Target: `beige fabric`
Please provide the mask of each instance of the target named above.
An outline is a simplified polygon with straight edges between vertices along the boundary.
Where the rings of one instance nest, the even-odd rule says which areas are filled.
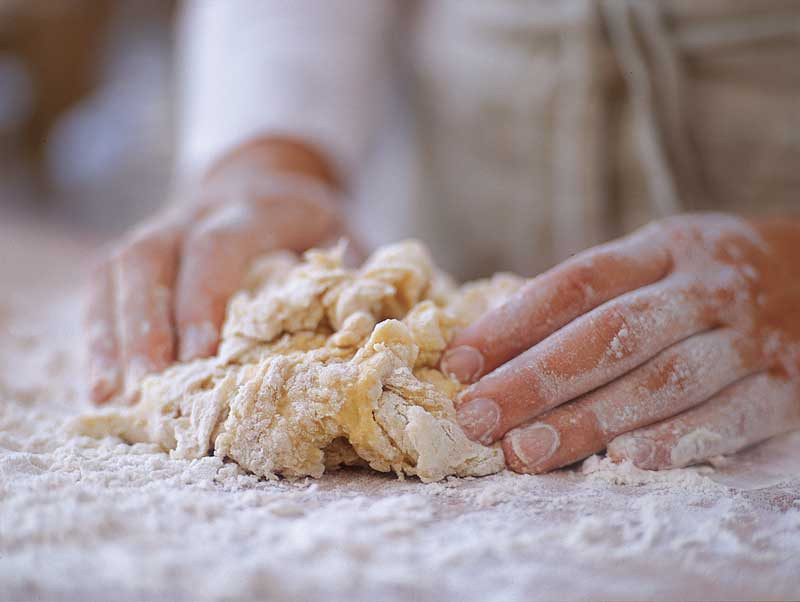
[[[673,0],[651,4],[650,18],[659,20],[661,52],[645,50],[653,88],[657,91],[655,113],[660,131],[664,134],[663,145],[682,210],[719,210],[753,214],[797,211],[800,158],[800,69],[800,3],[781,0],[714,0],[702,3]],[[629,89],[622,102],[617,163],[622,227],[633,227],[648,217],[641,212],[641,197],[649,192],[645,184],[651,174],[634,142],[635,100]],[[628,0],[616,4],[642,5]]]
[[[425,238],[445,265],[464,278],[504,268],[532,275],[581,248],[619,234],[648,220],[683,210],[713,209],[755,213],[798,210],[800,166],[800,3],[781,0],[713,0],[709,2],[622,0],[562,0],[557,3],[508,0],[440,0],[423,4],[417,18],[413,47],[415,147],[420,185],[412,220],[406,227]],[[388,193],[384,197],[398,204],[404,202]]]

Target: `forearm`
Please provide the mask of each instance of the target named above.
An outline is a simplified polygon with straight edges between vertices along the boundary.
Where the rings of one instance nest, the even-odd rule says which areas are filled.
[[[178,172],[182,178],[194,178],[233,156],[240,159],[243,151],[253,152],[269,165],[311,170],[327,180],[344,186],[362,158],[369,139],[382,87],[378,84],[386,74],[385,33],[390,24],[391,1],[330,3],[313,0],[301,0],[288,3],[275,0],[241,1],[234,3],[199,1],[186,5],[181,23],[181,80],[178,137]]]

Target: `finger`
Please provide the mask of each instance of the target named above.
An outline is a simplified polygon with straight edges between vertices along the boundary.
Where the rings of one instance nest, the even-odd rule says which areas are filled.
[[[795,384],[784,377],[762,372],[733,385],[700,406],[657,424],[625,434],[613,440],[608,447],[608,455],[615,461],[629,460],[639,468],[656,470],[681,467],[700,462],[716,456],[733,453],[776,435],[800,428],[800,392]]]
[[[121,376],[119,350],[114,319],[115,301],[109,264],[104,262],[96,268],[90,277],[85,319],[87,336],[89,396],[92,402],[97,404],[105,402],[117,392],[121,383]]]
[[[240,286],[250,261],[259,254],[280,248],[302,251],[334,233],[339,228],[338,215],[333,205],[323,198],[264,197],[248,201],[228,203],[206,217],[188,234],[183,244],[182,260],[176,288],[176,320],[178,331],[179,357],[181,361],[212,355],[216,350],[228,299]]]
[[[763,367],[759,346],[750,338],[726,328],[699,334],[674,345],[640,367],[613,382],[574,401],[563,405],[547,413],[532,423],[512,430],[504,437],[503,446],[509,467],[518,472],[540,473],[571,464],[601,450],[618,435],[665,419],[703,402],[724,388]]]
[[[189,233],[183,243],[182,259],[176,287],[176,321],[178,333],[179,359],[183,361],[212,355],[217,347],[220,328],[229,296],[237,289],[243,278],[248,262],[257,251],[262,242],[252,209],[246,205],[234,204],[225,207],[202,222]]]
[[[472,325],[456,335],[442,361],[442,369],[464,383],[470,383],[528,349],[571,321],[606,302],[623,294],[654,283],[663,278],[671,267],[670,255],[665,244],[660,244],[664,238],[657,226],[649,226],[627,237],[590,250],[533,279],[499,308],[488,313]]]
[[[172,314],[172,288],[176,274],[177,252],[179,233],[176,228],[163,227],[141,230],[119,253],[115,262],[115,279],[118,302],[117,322],[119,329],[121,354],[125,368],[125,383],[126,393],[130,398],[135,397],[139,383],[145,374],[164,370],[174,359],[174,338]]]
[[[537,345],[489,374],[462,394],[458,411],[459,422],[469,437],[487,444],[496,440],[512,428],[556,406],[572,400],[625,374],[671,345],[709,327],[711,319],[702,294],[689,283],[674,277],[611,301],[576,320]]]

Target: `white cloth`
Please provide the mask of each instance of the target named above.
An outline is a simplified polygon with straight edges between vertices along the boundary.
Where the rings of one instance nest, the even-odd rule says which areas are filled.
[[[184,5],[180,34],[182,53],[178,144],[179,172],[188,175],[201,170],[230,148],[263,133],[288,134],[311,141],[326,153],[346,178],[363,161],[368,139],[374,128],[375,108],[385,103],[386,45],[394,3],[386,0],[337,0],[333,2],[314,0],[194,0]]]

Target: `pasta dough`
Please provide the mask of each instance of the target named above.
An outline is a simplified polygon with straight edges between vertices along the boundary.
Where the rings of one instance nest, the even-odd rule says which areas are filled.
[[[448,475],[479,476],[499,471],[505,466],[501,449],[470,442],[456,423],[453,400],[461,385],[436,369],[441,355],[454,332],[506,298],[520,286],[520,278],[502,274],[458,287],[434,267],[427,251],[419,242],[408,241],[379,248],[359,270],[343,267],[343,248],[307,251],[302,262],[288,253],[273,254],[257,262],[243,289],[230,301],[218,354],[211,358],[180,364],[143,381],[140,402],[134,408],[109,410],[80,418],[79,431],[93,436],[116,435],[129,442],[155,442],[176,458],[197,458],[211,454],[232,460],[258,476],[320,477],[327,468],[365,464],[376,470],[417,476],[424,481],[436,481]]]

